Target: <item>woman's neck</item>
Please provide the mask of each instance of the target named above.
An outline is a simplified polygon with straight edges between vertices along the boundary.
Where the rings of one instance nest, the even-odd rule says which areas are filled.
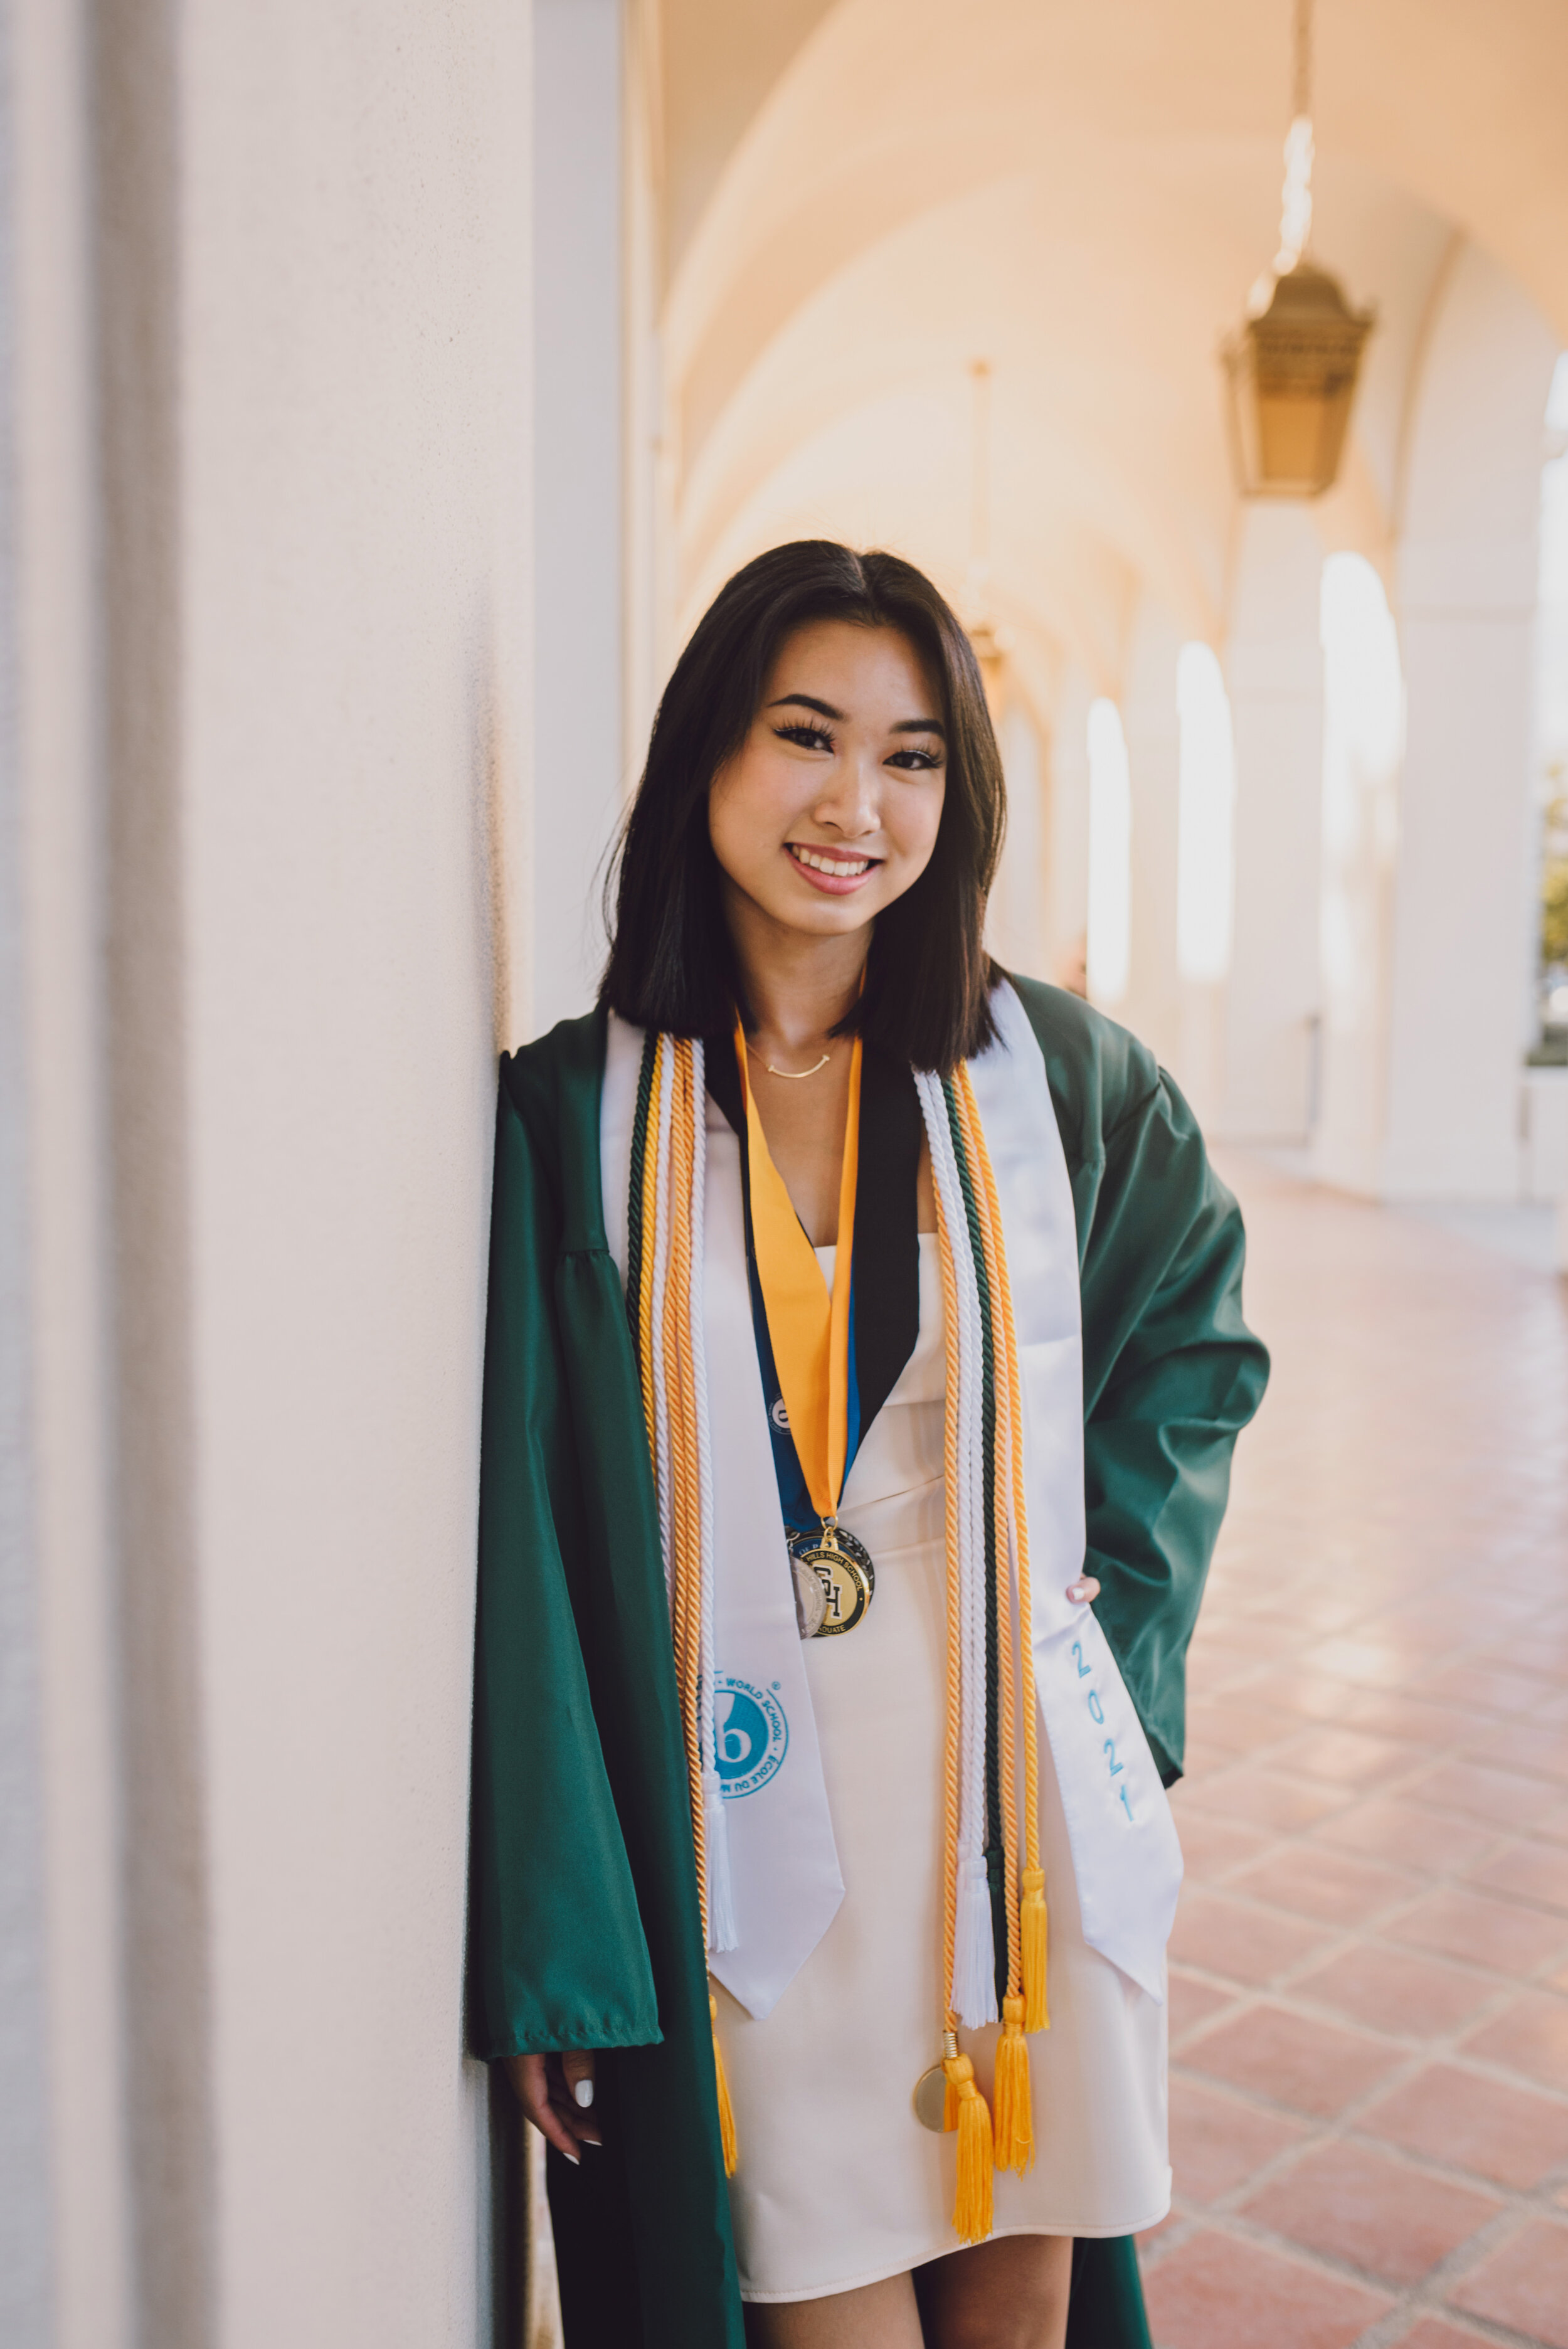
[[[852,1007],[861,986],[871,928],[843,936],[822,936],[780,928],[744,903],[727,908],[738,977],[752,1019],[761,1036],[790,1051],[821,1048]]]

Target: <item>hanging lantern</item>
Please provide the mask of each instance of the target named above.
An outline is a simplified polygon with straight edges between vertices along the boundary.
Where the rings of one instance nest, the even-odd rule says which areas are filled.
[[[1244,495],[1315,497],[1333,486],[1340,467],[1364,345],[1373,324],[1373,314],[1353,312],[1335,278],[1306,262],[1300,261],[1274,280],[1267,309],[1250,318],[1222,351],[1230,385],[1234,450],[1240,485]]]
[[[1311,0],[1297,0],[1295,20],[1295,109],[1285,144],[1280,246],[1272,269],[1255,285],[1242,328],[1222,349],[1229,385],[1233,448],[1242,493],[1248,496],[1315,497],[1334,486],[1342,459],[1364,345],[1374,323],[1374,312],[1354,312],[1336,278],[1304,257],[1313,224],[1311,180],[1315,146],[1310,108]]]

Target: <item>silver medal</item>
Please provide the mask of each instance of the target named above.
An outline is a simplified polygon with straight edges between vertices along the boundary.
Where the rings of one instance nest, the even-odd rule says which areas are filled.
[[[800,1559],[791,1557],[797,1619],[799,1637],[803,1640],[815,1638],[820,1630],[827,1609],[827,1593],[822,1582],[811,1567]]]

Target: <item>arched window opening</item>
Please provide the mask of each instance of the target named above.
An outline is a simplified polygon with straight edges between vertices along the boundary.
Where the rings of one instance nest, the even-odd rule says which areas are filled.
[[[1091,1000],[1109,1009],[1121,1003],[1127,992],[1130,974],[1131,811],[1129,761],[1120,713],[1113,700],[1101,697],[1091,702],[1088,721],[1089,807],[1088,941],[1088,983]]]
[[[1235,769],[1231,709],[1218,659],[1209,645],[1195,641],[1183,646],[1178,657],[1177,689],[1180,742],[1177,917],[1178,967],[1181,978],[1209,985],[1223,980],[1229,972],[1232,945]]]

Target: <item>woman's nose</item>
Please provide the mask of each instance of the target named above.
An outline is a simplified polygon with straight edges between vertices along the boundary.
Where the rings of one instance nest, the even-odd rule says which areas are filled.
[[[882,774],[879,762],[869,752],[864,758],[849,755],[837,761],[830,780],[813,808],[814,820],[833,825],[845,838],[859,838],[880,828]]]

